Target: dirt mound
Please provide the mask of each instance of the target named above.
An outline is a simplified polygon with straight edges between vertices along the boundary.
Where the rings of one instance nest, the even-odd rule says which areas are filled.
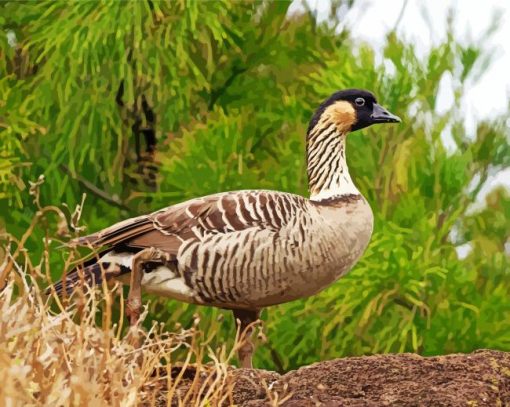
[[[238,369],[233,371],[233,400],[236,405],[255,407],[273,405],[281,405],[285,407],[332,406],[348,406],[352,407],[371,406],[510,406],[510,354],[498,351],[483,350],[468,354],[458,354],[434,357],[422,357],[414,354],[382,355],[339,359],[317,363],[282,375],[272,372],[253,369]]]

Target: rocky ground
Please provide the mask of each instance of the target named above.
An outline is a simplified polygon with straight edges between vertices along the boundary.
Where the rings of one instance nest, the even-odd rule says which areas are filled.
[[[235,383],[233,394],[234,402],[239,405],[255,407],[276,404],[288,407],[327,406],[341,406],[362,407],[369,406],[510,406],[510,354],[503,352],[482,350],[469,354],[458,354],[435,357],[423,357],[413,354],[385,355],[345,358],[317,363],[282,375],[262,370],[239,369],[234,371]]]
[[[338,359],[318,363],[281,375],[274,372],[256,369],[232,369],[229,373],[229,382],[232,389],[231,396],[224,401],[223,405],[258,407],[272,406],[299,407],[322,406],[326,407],[347,406],[351,407],[402,406],[510,406],[510,353],[488,350],[481,350],[470,354],[457,354],[434,357],[422,357],[414,354],[381,355]],[[188,368],[176,393],[184,394],[189,389],[194,377],[193,369]],[[206,400],[202,400],[205,405],[209,405]]]

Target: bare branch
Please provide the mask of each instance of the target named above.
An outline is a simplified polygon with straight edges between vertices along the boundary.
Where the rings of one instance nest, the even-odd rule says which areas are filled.
[[[59,167],[73,179],[80,183],[83,187],[96,196],[117,207],[125,210],[130,211],[130,208],[123,203],[120,199],[111,196],[107,193],[99,188],[95,185],[81,176],[77,174],[72,172],[66,165],[60,163]]]

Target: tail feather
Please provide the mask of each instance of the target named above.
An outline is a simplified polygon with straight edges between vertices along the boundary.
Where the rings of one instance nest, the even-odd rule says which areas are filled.
[[[59,297],[65,295],[69,296],[78,288],[85,290],[102,284],[104,276],[108,280],[119,276],[131,272],[131,268],[133,253],[125,251],[107,251],[102,253],[100,259],[90,259],[82,265],[72,270],[59,281],[45,291],[48,296],[54,289]]]
[[[48,295],[52,292],[52,288],[60,298],[65,295],[69,296],[78,288],[85,290],[102,284],[104,275],[107,280],[122,274],[117,266],[114,270],[109,270],[108,264],[100,263],[94,263],[83,268],[77,268],[68,273],[65,277],[46,290],[46,294]]]
[[[46,291],[47,294],[51,293],[52,289],[53,288],[58,296],[61,297],[65,295],[69,296],[79,287],[85,289],[102,283],[102,278],[101,267],[98,262],[84,268],[76,268],[63,277],[61,280],[54,284],[52,288],[48,288]]]

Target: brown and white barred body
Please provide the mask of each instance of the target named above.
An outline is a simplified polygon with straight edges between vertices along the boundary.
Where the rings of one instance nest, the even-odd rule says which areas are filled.
[[[373,217],[371,209],[352,182],[346,163],[345,138],[357,118],[352,103],[338,101],[327,106],[311,124],[307,136],[307,157],[310,199],[287,193],[272,191],[239,191],[222,193],[192,200],[162,209],[154,213],[124,221],[95,234],[80,239],[75,243],[109,248],[100,259],[107,276],[128,284],[133,258],[139,250],[152,247],[164,252],[167,257],[164,261],[150,261],[145,264],[142,285],[145,291],[188,302],[233,309],[256,309],[309,296],[319,292],[349,271],[364,251],[372,235]],[[57,291],[69,290],[79,279],[71,275],[68,280],[57,284]]]

